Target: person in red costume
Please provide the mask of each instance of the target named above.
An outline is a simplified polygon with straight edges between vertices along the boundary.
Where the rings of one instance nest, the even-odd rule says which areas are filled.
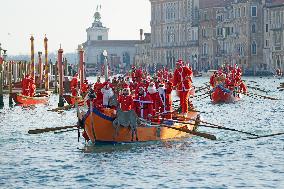
[[[214,89],[215,85],[215,80],[217,76],[217,72],[215,70],[214,74],[210,77],[210,83],[211,87],[213,87]]]
[[[103,84],[102,84],[99,76],[97,79],[97,81],[94,85],[94,91],[96,95],[95,102],[94,102],[96,107],[102,107],[103,101],[103,95],[101,91],[102,87],[103,89]]]
[[[133,109],[134,105],[133,98],[130,92],[130,89],[128,85],[125,85],[123,91],[122,90],[122,95],[120,95],[118,100],[120,107],[122,110],[123,111],[129,111]]]
[[[32,77],[30,77],[29,84],[29,96],[31,97],[35,96],[36,87],[34,78]]]
[[[133,66],[132,69],[131,78],[132,76],[132,81],[135,81],[139,83],[141,82],[143,77],[142,78],[143,74],[141,69],[139,69],[137,70],[135,66]]]
[[[161,83],[158,89],[159,97],[158,102],[160,111],[159,112],[167,119],[172,119],[172,110],[173,112],[172,103],[172,99],[171,95],[173,88],[173,83],[169,81],[167,81],[165,85]]]
[[[77,92],[78,80],[78,73],[76,73],[73,77],[70,83],[70,85],[72,96],[77,96]]]
[[[192,86],[192,76],[193,72],[192,71],[189,67],[185,66],[182,66],[182,62],[180,59],[176,64],[176,69],[174,73],[174,85],[179,93],[180,99],[180,104],[182,112],[185,115],[183,116],[187,116],[189,104],[189,101],[188,101],[190,93]]]
[[[149,94],[146,93],[143,87],[141,87],[140,86],[139,91],[138,95],[135,97],[134,104],[134,109],[137,115],[142,118],[149,120],[153,115],[153,102]]]
[[[89,88],[88,80],[86,79],[85,78],[83,85],[82,83],[81,92],[83,96],[88,92]]]
[[[159,111],[158,108],[158,103],[159,95],[156,87],[154,82],[150,82],[152,83],[149,83],[149,85],[147,89],[147,92],[150,96],[153,102],[153,109],[154,113]]]
[[[27,96],[29,96],[29,81],[30,77],[31,76],[27,75],[23,78],[22,83],[22,95]]]

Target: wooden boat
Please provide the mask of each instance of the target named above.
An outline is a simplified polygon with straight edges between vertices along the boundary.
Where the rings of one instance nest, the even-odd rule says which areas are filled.
[[[221,85],[218,85],[214,88],[213,89],[211,95],[211,99],[213,103],[230,103],[238,101],[241,97],[239,93],[235,93],[227,88],[225,88]]]
[[[123,143],[138,142],[155,141],[174,139],[179,138],[192,136],[187,133],[167,127],[162,126],[146,125],[141,125],[137,127],[137,133],[138,141],[134,137],[134,141],[132,141],[132,134],[130,128],[121,127],[115,136],[115,130],[113,126],[113,122],[115,118],[113,115],[115,110],[109,109],[104,109],[101,111],[96,108],[93,108],[92,115],[89,110],[85,115],[83,121],[84,119],[84,124],[85,130],[89,138],[92,142],[101,143]],[[167,124],[170,126],[177,128],[184,128],[188,129],[192,131],[194,128],[194,121],[190,122],[192,124],[183,124],[173,123],[168,122],[163,124]],[[198,113],[192,112],[188,114],[188,118],[192,119],[196,119]]]
[[[49,99],[49,95],[45,93],[41,93],[36,95],[33,97],[27,96],[17,93],[12,93],[12,97],[15,103],[18,104],[30,105],[41,104],[47,104]]]
[[[70,95],[63,95],[64,98],[69,105],[74,105],[76,102],[76,98],[77,100],[79,105],[83,105],[84,103],[84,101],[82,97],[78,97]]]

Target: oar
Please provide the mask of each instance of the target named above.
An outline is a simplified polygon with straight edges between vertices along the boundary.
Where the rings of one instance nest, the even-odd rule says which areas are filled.
[[[249,137],[245,139],[241,139],[244,140],[255,139],[264,138],[271,137],[275,136],[284,135],[284,132],[280,133],[278,133],[266,135],[254,137]]]
[[[157,124],[157,126],[160,126],[169,128],[180,131],[184,132],[197,136],[212,140],[216,140],[217,139],[216,136],[215,136],[211,134],[198,132],[199,131],[193,131],[186,128],[179,128],[170,126],[163,124]]]
[[[261,95],[254,93],[250,93],[248,94],[252,95],[263,98],[273,100],[280,100],[280,99],[272,97]]]
[[[54,134],[58,134],[72,131],[77,131],[77,128],[73,128],[75,129],[71,129],[60,131],[55,131]]]
[[[29,130],[28,133],[31,134],[39,134],[47,132],[56,131],[65,129],[74,128],[78,126],[76,125],[71,126],[57,127],[46,128],[40,129]]]
[[[62,110],[68,110],[74,107],[74,105],[70,104],[72,105],[67,105],[62,107],[54,108],[56,109],[46,110],[49,111],[56,112]]]
[[[225,127],[211,123],[200,120],[198,121],[201,123],[207,124],[209,125],[204,125],[198,124],[198,126],[206,127],[211,128],[215,128],[223,130],[227,130],[241,133],[253,136],[260,136],[252,133],[251,133],[235,129],[233,129]],[[180,121],[173,121],[177,123],[187,124],[194,125],[194,124],[188,122]],[[189,119],[189,120],[193,121],[197,121],[194,119]]]
[[[254,87],[247,85],[248,88],[256,90],[263,92],[266,92],[267,93],[271,91],[267,91],[258,87]]]
[[[80,112],[77,98],[76,99],[75,103],[75,107],[76,107],[78,122],[77,120],[77,133],[78,143],[80,139],[80,116],[79,118]],[[76,97],[77,97],[79,92],[78,83],[76,87],[77,93]]]
[[[149,123],[153,126],[158,126],[170,128],[176,130],[183,132],[184,132],[197,136],[212,140],[216,140],[217,139],[216,136],[206,133],[203,133],[195,131],[190,130],[186,128],[179,128],[163,124],[158,124],[151,122],[148,121],[144,119],[140,118],[140,120],[144,122]]]

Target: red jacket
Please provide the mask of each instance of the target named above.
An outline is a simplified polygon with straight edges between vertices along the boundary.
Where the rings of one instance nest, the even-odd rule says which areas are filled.
[[[123,95],[119,96],[118,102],[120,103],[120,108],[121,106],[122,111],[131,111],[129,110],[133,109],[134,104],[133,101],[133,97],[130,95],[124,96],[126,95]]]
[[[145,95],[137,95],[134,101],[134,107],[136,114],[140,117],[145,119],[149,119],[148,114],[153,115],[153,102],[149,94],[145,93],[143,94]]]
[[[70,83],[70,88],[76,88],[78,84],[78,80],[77,77],[73,77]]]
[[[173,89],[173,87],[171,86],[167,88],[163,91],[165,91],[164,95],[158,93],[159,98],[158,99],[158,104],[159,112],[167,112],[172,111],[172,100],[171,93]]]
[[[88,84],[89,83],[83,83],[81,88],[81,92],[84,93],[88,92],[89,87]]]
[[[185,66],[178,69],[176,69],[174,73],[174,86],[176,86],[178,91],[182,91],[183,90],[187,91],[191,88],[192,84],[192,76],[193,72],[192,71],[189,67]]]

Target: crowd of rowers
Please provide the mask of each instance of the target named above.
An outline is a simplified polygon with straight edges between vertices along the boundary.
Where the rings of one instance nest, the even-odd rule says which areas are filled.
[[[243,93],[247,93],[247,88],[241,77],[242,75],[242,70],[236,66],[234,67],[227,65],[229,66],[224,66],[214,73],[210,78],[210,84],[213,89],[218,86],[222,88],[224,93],[228,92]]]
[[[127,111],[134,110],[139,117],[149,120],[158,115],[162,115],[167,119],[172,119],[173,105],[172,96],[172,92],[175,88],[180,99],[181,112],[184,117],[188,116],[189,106],[193,106],[189,101],[189,97],[193,90],[192,85],[192,79],[193,75],[190,67],[184,64],[182,60],[176,61],[176,68],[173,74],[166,69],[159,70],[155,76],[151,77],[148,73],[144,72],[140,69],[136,69],[136,67],[132,67],[132,71],[129,76],[121,77],[113,77],[112,82],[110,79],[102,83],[99,76],[93,86],[89,85],[86,79],[81,89],[81,94],[88,93],[85,98],[89,106],[91,100],[93,105],[98,109],[107,108],[115,108],[109,106],[109,100],[113,95],[117,95],[119,106],[122,111]],[[78,87],[78,79],[76,74],[71,81],[71,88],[72,96],[76,96]]]

